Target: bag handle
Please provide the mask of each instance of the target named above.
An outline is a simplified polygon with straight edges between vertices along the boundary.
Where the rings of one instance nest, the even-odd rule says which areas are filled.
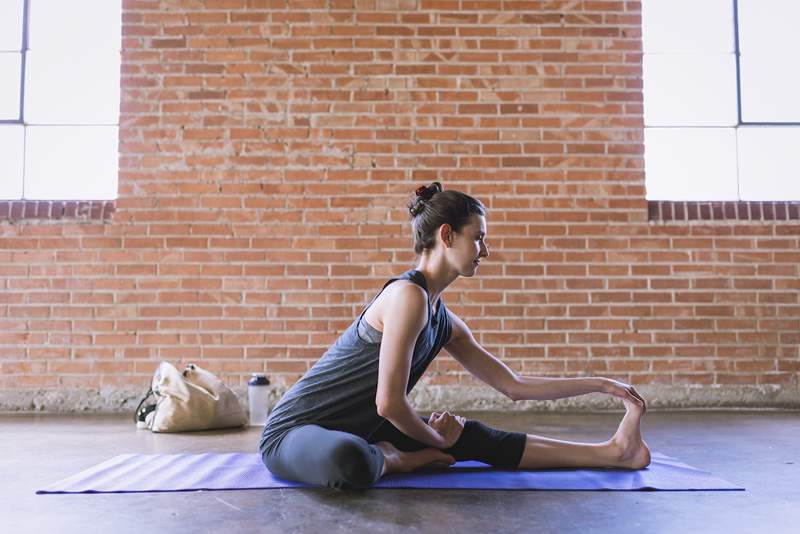
[[[138,417],[139,411],[142,406],[150,397],[154,395],[154,393],[151,386],[145,395],[140,401],[135,410],[133,416],[134,422],[138,422]]]

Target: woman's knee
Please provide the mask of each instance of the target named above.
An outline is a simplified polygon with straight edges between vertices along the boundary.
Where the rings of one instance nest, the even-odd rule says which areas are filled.
[[[468,419],[465,423],[461,436],[453,447],[444,451],[454,456],[458,460],[477,460],[496,467],[507,468],[517,468],[525,447],[526,435],[522,433],[505,431],[492,428],[479,421]]]
[[[375,470],[380,468],[380,463],[376,457],[379,453],[374,446],[370,446],[364,441],[357,438],[338,441],[330,450],[330,475],[327,486],[344,489],[363,489],[371,486],[381,474]]]
[[[352,488],[359,489],[371,486],[379,477],[383,459],[377,447],[371,446],[363,439],[354,435],[309,425],[292,430],[279,442],[262,452],[262,461],[275,476],[285,479],[337,488]]]

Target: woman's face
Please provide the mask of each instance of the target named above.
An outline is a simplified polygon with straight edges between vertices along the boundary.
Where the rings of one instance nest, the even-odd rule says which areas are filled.
[[[451,246],[448,251],[451,261],[462,276],[469,277],[474,275],[478,267],[480,260],[488,256],[488,249],[485,241],[486,229],[485,217],[478,215],[472,215],[468,224],[463,227],[460,232],[452,232]]]

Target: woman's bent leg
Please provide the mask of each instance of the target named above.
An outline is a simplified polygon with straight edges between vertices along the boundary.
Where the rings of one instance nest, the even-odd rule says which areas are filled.
[[[477,420],[468,419],[465,424],[461,435],[453,447],[442,450],[447,454],[451,455],[458,461],[475,460],[483,462],[496,467],[511,468],[517,468],[524,451],[526,440],[526,434],[517,432],[510,432],[492,428]],[[389,422],[385,421],[378,430],[367,439],[372,443],[383,441],[390,442],[401,451],[418,451],[429,447],[404,434]],[[427,420],[423,416],[422,420],[427,424]]]
[[[380,449],[355,435],[344,432],[331,430],[315,425],[304,425],[292,429],[272,448],[262,452],[262,460],[271,473],[279,478],[340,489],[361,489],[369,487],[377,481],[382,472],[384,457]]]

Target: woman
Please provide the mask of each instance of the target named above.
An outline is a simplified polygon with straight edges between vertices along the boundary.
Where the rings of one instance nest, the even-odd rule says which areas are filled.
[[[445,467],[459,460],[477,460],[502,468],[536,469],[578,467],[613,467],[639,469],[649,465],[650,453],[640,434],[640,420],[646,408],[644,400],[632,386],[601,377],[554,379],[519,376],[477,343],[467,325],[446,307],[439,295],[460,276],[472,277],[487,255],[485,209],[478,200],[458,191],[443,191],[439,182],[416,189],[416,198],[409,204],[418,266],[391,280],[321,358],[279,401],[266,424],[260,444],[263,462],[274,475],[284,479],[338,488],[367,488],[385,474],[409,471],[423,467]],[[562,398],[600,391],[623,399],[627,411],[615,435],[606,442],[589,444],[562,441],[523,433],[501,431],[447,412],[433,412],[428,419],[417,417],[406,396],[442,347],[475,376],[513,400]]]

